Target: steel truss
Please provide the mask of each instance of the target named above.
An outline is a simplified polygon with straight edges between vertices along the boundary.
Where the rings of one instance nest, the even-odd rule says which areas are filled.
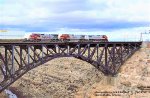
[[[105,42],[101,43],[95,42],[81,42],[83,43],[74,42],[60,43],[62,42],[58,43],[0,43],[0,92],[2,91],[18,79],[27,72],[32,69],[49,61],[56,58],[61,57],[74,57],[78,59],[80,59],[89,63],[94,66],[98,69],[102,71],[105,75],[116,75],[121,65],[136,51],[140,48],[141,42]]]

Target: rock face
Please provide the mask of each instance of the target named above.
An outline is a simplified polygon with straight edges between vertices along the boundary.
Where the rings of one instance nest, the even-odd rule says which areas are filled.
[[[146,47],[142,48],[134,54],[131,58],[127,60],[121,68],[117,76],[113,77],[115,81],[113,84],[109,83],[110,84],[105,84],[105,85],[101,82],[100,82],[91,86],[94,86],[90,88],[92,89],[88,91],[89,95],[85,95],[91,98],[146,98],[150,98],[150,88],[149,89],[149,90],[144,92],[145,91],[141,92],[140,93],[141,89],[140,90],[141,86],[143,90],[147,88],[145,87],[150,87],[150,85],[149,80],[150,82],[150,48]],[[117,96],[113,96],[113,97],[111,95],[109,96],[96,96],[94,95],[98,93],[96,92],[111,92],[111,93],[115,91],[125,91],[130,93],[122,94],[121,92],[121,94]],[[85,91],[80,91],[78,95],[77,96],[76,94],[77,98],[83,98],[84,94]],[[104,79],[103,77],[102,82]],[[136,94],[134,93],[137,92]],[[132,94],[133,93],[135,94]]]

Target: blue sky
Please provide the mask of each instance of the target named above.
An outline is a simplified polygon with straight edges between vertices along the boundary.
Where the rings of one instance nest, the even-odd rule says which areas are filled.
[[[14,31],[20,31],[15,34],[20,35],[24,35],[25,32],[52,32],[56,33],[57,32],[61,32],[83,34],[94,34],[92,33],[99,34],[106,34],[113,40],[126,40],[126,38],[130,39],[128,40],[139,39],[140,33],[143,32],[150,30],[150,0],[0,0],[0,29],[8,29],[10,34],[14,34]]]

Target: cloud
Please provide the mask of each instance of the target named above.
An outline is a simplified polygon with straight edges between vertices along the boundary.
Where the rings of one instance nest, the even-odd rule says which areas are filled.
[[[124,0],[126,1],[120,0],[108,0],[110,1],[102,0],[23,0],[14,0],[16,1],[10,0],[1,0],[0,3],[0,28],[13,30],[14,29],[22,30],[27,31],[57,31],[62,28],[69,30],[92,31],[102,30],[103,31],[110,31],[122,29],[137,28],[142,27],[146,27],[150,26],[150,14],[148,9],[150,9],[149,5],[150,1],[148,0]]]

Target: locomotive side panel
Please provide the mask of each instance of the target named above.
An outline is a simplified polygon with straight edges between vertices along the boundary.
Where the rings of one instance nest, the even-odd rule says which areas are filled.
[[[86,35],[85,38],[86,40],[91,41],[108,41],[107,36],[105,35]]]
[[[75,41],[81,41],[85,40],[85,35],[72,35],[70,40]]]
[[[41,38],[42,41],[46,40],[55,41],[53,40],[58,40],[58,34],[41,34],[40,38]]]

